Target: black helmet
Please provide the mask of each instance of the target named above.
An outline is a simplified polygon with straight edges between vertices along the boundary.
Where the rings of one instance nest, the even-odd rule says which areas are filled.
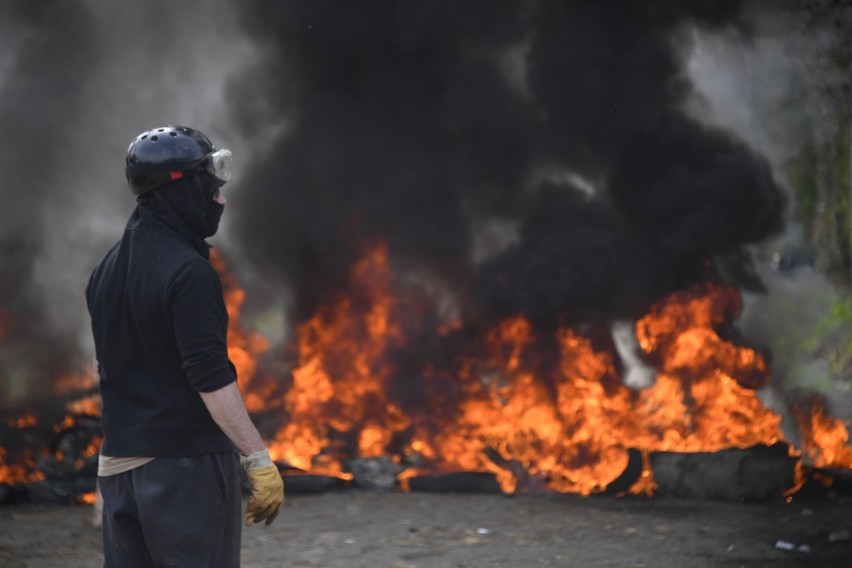
[[[164,184],[181,178],[194,172],[207,171],[223,182],[227,181],[230,177],[231,151],[225,149],[217,150],[206,136],[197,130],[188,127],[172,125],[149,130],[137,136],[129,145],[126,157],[126,177],[131,190],[135,196],[139,196]]]

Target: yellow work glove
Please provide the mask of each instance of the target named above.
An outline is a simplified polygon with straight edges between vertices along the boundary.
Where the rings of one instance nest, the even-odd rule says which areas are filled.
[[[276,518],[284,501],[284,486],[282,478],[277,468],[272,462],[267,451],[263,450],[252,454],[242,459],[251,488],[251,494],[245,512],[244,519],[247,527],[265,520],[268,526]]]

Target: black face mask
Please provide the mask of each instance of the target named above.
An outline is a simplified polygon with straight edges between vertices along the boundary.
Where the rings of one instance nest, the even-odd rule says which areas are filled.
[[[175,215],[182,220],[185,225],[191,232],[194,238],[203,239],[213,236],[217,231],[225,207],[214,199],[223,183],[212,175],[205,173],[200,173],[168,184],[141,197],[139,201],[157,209],[167,216]]]
[[[212,237],[217,232],[221,217],[224,211],[224,206],[216,201],[211,196],[207,203],[207,208],[205,214],[205,225],[203,238]]]

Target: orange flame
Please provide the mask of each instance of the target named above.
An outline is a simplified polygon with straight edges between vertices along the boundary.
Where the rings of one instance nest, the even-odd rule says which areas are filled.
[[[73,415],[101,416],[101,399],[99,393],[93,392],[98,385],[98,376],[93,366],[76,373],[66,373],[59,376],[54,382],[53,389],[56,394],[69,399],[65,405],[66,411]]]
[[[630,448],[642,454],[642,474],[630,491],[650,495],[657,489],[649,457],[653,451],[708,452],[784,441],[780,416],[763,405],[755,390],[770,381],[769,367],[762,353],[731,341],[732,323],[741,311],[741,297],[735,288],[714,284],[701,285],[664,297],[636,322],[635,334],[644,358],[658,370],[653,385],[637,391],[621,381],[617,351],[567,326],[538,337],[530,321],[519,315],[497,323],[469,345],[467,355],[448,364],[426,363],[419,373],[421,402],[417,406],[399,401],[400,373],[391,354],[411,347],[404,331],[413,325],[423,328],[419,312],[393,295],[394,277],[385,245],[378,245],[352,268],[350,292],[321,307],[296,329],[292,370],[285,381],[261,369],[258,359],[269,351],[269,342],[259,334],[247,331],[238,320],[246,296],[215,251],[210,260],[221,275],[229,314],[228,347],[249,411],[279,417],[282,427],[269,436],[268,446],[274,459],[310,473],[352,479],[345,467],[346,459],[390,457],[405,470],[397,478],[404,489],[412,476],[425,473],[464,471],[492,473],[506,493],[544,487],[557,491],[586,494],[602,491],[625,470]],[[852,468],[852,452],[845,423],[828,416],[817,402],[809,410],[793,409],[803,437],[802,455],[812,466]],[[30,450],[10,456],[0,447],[0,483],[23,483],[42,479]],[[93,369],[57,379],[57,394],[90,393],[96,379]],[[99,414],[97,395],[86,394],[68,403],[69,416],[53,430],[58,431],[74,425],[74,414]],[[465,335],[465,323],[459,318],[434,325],[434,340],[452,342]],[[78,456],[53,455],[56,460],[73,459],[76,465],[96,453],[101,438],[96,437]],[[37,418],[23,413],[7,422],[15,429],[35,427]]]
[[[0,484],[11,485],[36,482],[44,479],[44,474],[39,471],[37,465],[30,449],[26,449],[11,455],[8,454],[5,448],[0,447]]]
[[[344,432],[353,434],[361,457],[374,457],[384,455],[394,435],[409,427],[409,420],[387,397],[386,384],[391,377],[392,367],[383,359],[389,347],[402,345],[402,335],[391,316],[394,306],[389,294],[390,274],[387,268],[387,250],[379,246],[353,268],[353,281],[358,293],[363,294],[369,309],[362,311],[349,298],[340,298],[336,303],[321,310],[312,318],[298,327],[297,363],[292,373],[293,382],[284,399],[290,421],[276,436],[269,449],[274,459],[283,460],[294,466],[308,471],[347,478],[352,477],[343,472],[340,463],[342,440],[334,437]]]
[[[81,504],[95,505],[97,498],[96,492],[89,492],[79,495],[76,499],[76,501]]]
[[[659,359],[661,371],[652,387],[638,393],[621,384],[611,353],[594,349],[590,340],[565,327],[556,333],[561,350],[558,366],[549,371],[537,362],[537,345],[528,322],[520,316],[506,321],[487,334],[488,354],[485,360],[467,364],[464,370],[477,369],[479,377],[461,376],[468,388],[458,418],[433,437],[418,429],[417,446],[438,457],[438,470],[455,469],[495,472],[505,492],[515,490],[515,475],[486,456],[497,452],[501,462],[519,462],[528,475],[537,476],[556,491],[586,494],[602,490],[625,469],[628,448],[641,449],[645,457],[650,450],[707,451],[774,443],[782,438],[779,415],[763,407],[754,390],[741,386],[734,376],[755,384],[766,368],[762,355],[723,340],[713,328],[728,320],[738,297],[727,287],[704,287],[667,298],[636,324],[640,343],[649,356]],[[634,492],[648,492],[654,488],[653,475],[645,458],[645,471]]]
[[[17,429],[21,429],[33,427],[38,424],[38,420],[35,415],[30,413],[26,413],[21,415],[16,418],[11,418],[7,419],[7,424],[12,428]]]
[[[806,413],[804,409],[797,406],[793,406],[793,411],[803,437],[802,451],[804,459],[812,466],[827,468],[852,468],[852,448],[849,444],[848,425],[838,419],[826,415],[823,400],[816,398],[811,401],[811,408],[810,413]]]
[[[269,378],[261,379],[258,375],[257,358],[269,349],[269,341],[258,333],[247,331],[240,323],[239,316],[246,296],[244,290],[237,284],[235,279],[227,269],[224,261],[215,249],[211,249],[210,262],[219,274],[222,281],[225,301],[229,317],[228,340],[228,355],[235,367],[247,409],[251,412],[258,412],[269,408],[270,403],[278,389],[277,383]]]
[[[690,452],[697,451],[713,451],[734,447],[744,448],[757,444],[772,444],[783,439],[780,416],[763,405],[754,388],[768,382],[769,375],[763,355],[751,349],[734,345],[720,337],[716,329],[739,313],[740,305],[739,294],[731,286],[705,285],[672,295],[652,307],[648,314],[637,322],[637,338],[643,350],[651,357],[659,360],[659,373],[654,386],[641,392],[637,409],[646,433],[633,441],[640,447],[657,450]]]
[[[411,467],[398,476],[403,488],[409,478],[424,472],[469,471],[492,472],[506,492],[543,484],[556,491],[586,494],[601,491],[624,471],[629,447],[642,451],[644,472],[632,491],[650,494],[656,488],[647,454],[653,451],[710,451],[783,441],[780,416],[762,405],[755,389],[769,381],[768,365],[760,352],[735,344],[724,336],[742,307],[737,289],[720,285],[700,285],[660,300],[636,325],[636,337],[647,358],[655,363],[659,372],[653,386],[637,392],[621,383],[613,351],[595,347],[591,340],[566,327],[554,336],[559,349],[557,361],[542,362],[540,338],[535,337],[530,323],[521,316],[510,318],[487,332],[478,351],[449,370],[422,369],[432,412],[405,414],[390,396],[389,382],[396,377],[388,350],[405,346],[402,308],[390,291],[394,277],[389,267],[386,247],[377,246],[353,268],[352,294],[320,309],[297,329],[297,359],[283,404],[289,419],[269,443],[274,458],[313,473],[348,477],[342,464],[346,458],[388,456]],[[435,328],[436,336],[448,337],[462,325],[457,320]]]

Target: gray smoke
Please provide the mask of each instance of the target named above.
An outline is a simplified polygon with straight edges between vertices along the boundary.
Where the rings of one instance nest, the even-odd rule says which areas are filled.
[[[0,210],[0,247],[3,257],[0,285],[0,305],[14,321],[10,342],[2,351],[0,381],[13,385],[12,397],[22,391],[48,393],[52,377],[67,369],[68,360],[75,352],[76,340],[56,327],[51,319],[49,302],[44,299],[52,283],[46,282],[47,290],[37,283],[40,262],[53,246],[45,237],[53,208],[69,199],[62,189],[69,182],[65,169],[76,160],[84,159],[74,111],[85,104],[85,88],[102,62],[103,45],[98,41],[86,41],[75,49],[64,50],[63,46],[73,45],[78,37],[97,38],[94,19],[87,6],[80,2],[34,4],[23,2],[7,3],[2,26],[4,62],[0,79],[0,128],[6,141],[0,161],[3,206]],[[59,289],[66,284],[60,272],[52,285]],[[49,61],[57,62],[36,77],[33,70],[42,70]],[[66,245],[72,255],[74,247]]]
[[[848,94],[852,85],[852,70],[839,66],[837,56],[849,51],[852,5],[848,2],[807,1],[787,3],[769,14],[760,14],[761,2],[749,6],[749,18],[755,30],[747,42],[728,33],[697,34],[697,47],[688,67],[703,97],[695,100],[692,115],[735,132],[767,156],[783,183],[787,160],[794,159],[810,145],[818,147],[837,139],[850,124],[838,119],[849,106]],[[746,336],[771,348],[773,367],[772,387],[788,392],[798,389],[818,390],[826,396],[831,412],[838,416],[852,417],[852,398],[842,381],[834,381],[824,354],[811,347],[823,328],[821,322],[838,296],[832,286],[813,268],[814,254],[796,221],[798,204],[792,201],[784,232],[754,249],[764,261],[758,270],[768,294],[746,294],[741,328]],[[837,187],[839,193],[849,192],[849,188]]]
[[[93,353],[83,292],[91,268],[119,236],[134,204],[123,177],[123,161],[128,142],[139,132],[164,123],[194,124],[219,142],[239,149],[240,140],[225,138],[230,129],[222,123],[221,104],[228,70],[251,57],[251,45],[229,27],[227,3],[176,3],[166,1],[118,3],[101,0],[50,0],[43,2],[5,1],[0,26],[0,127],[5,143],[0,159],[0,259],[0,308],[15,324],[0,350],[0,409],[49,394],[54,380],[62,372],[75,372],[90,364]]]

